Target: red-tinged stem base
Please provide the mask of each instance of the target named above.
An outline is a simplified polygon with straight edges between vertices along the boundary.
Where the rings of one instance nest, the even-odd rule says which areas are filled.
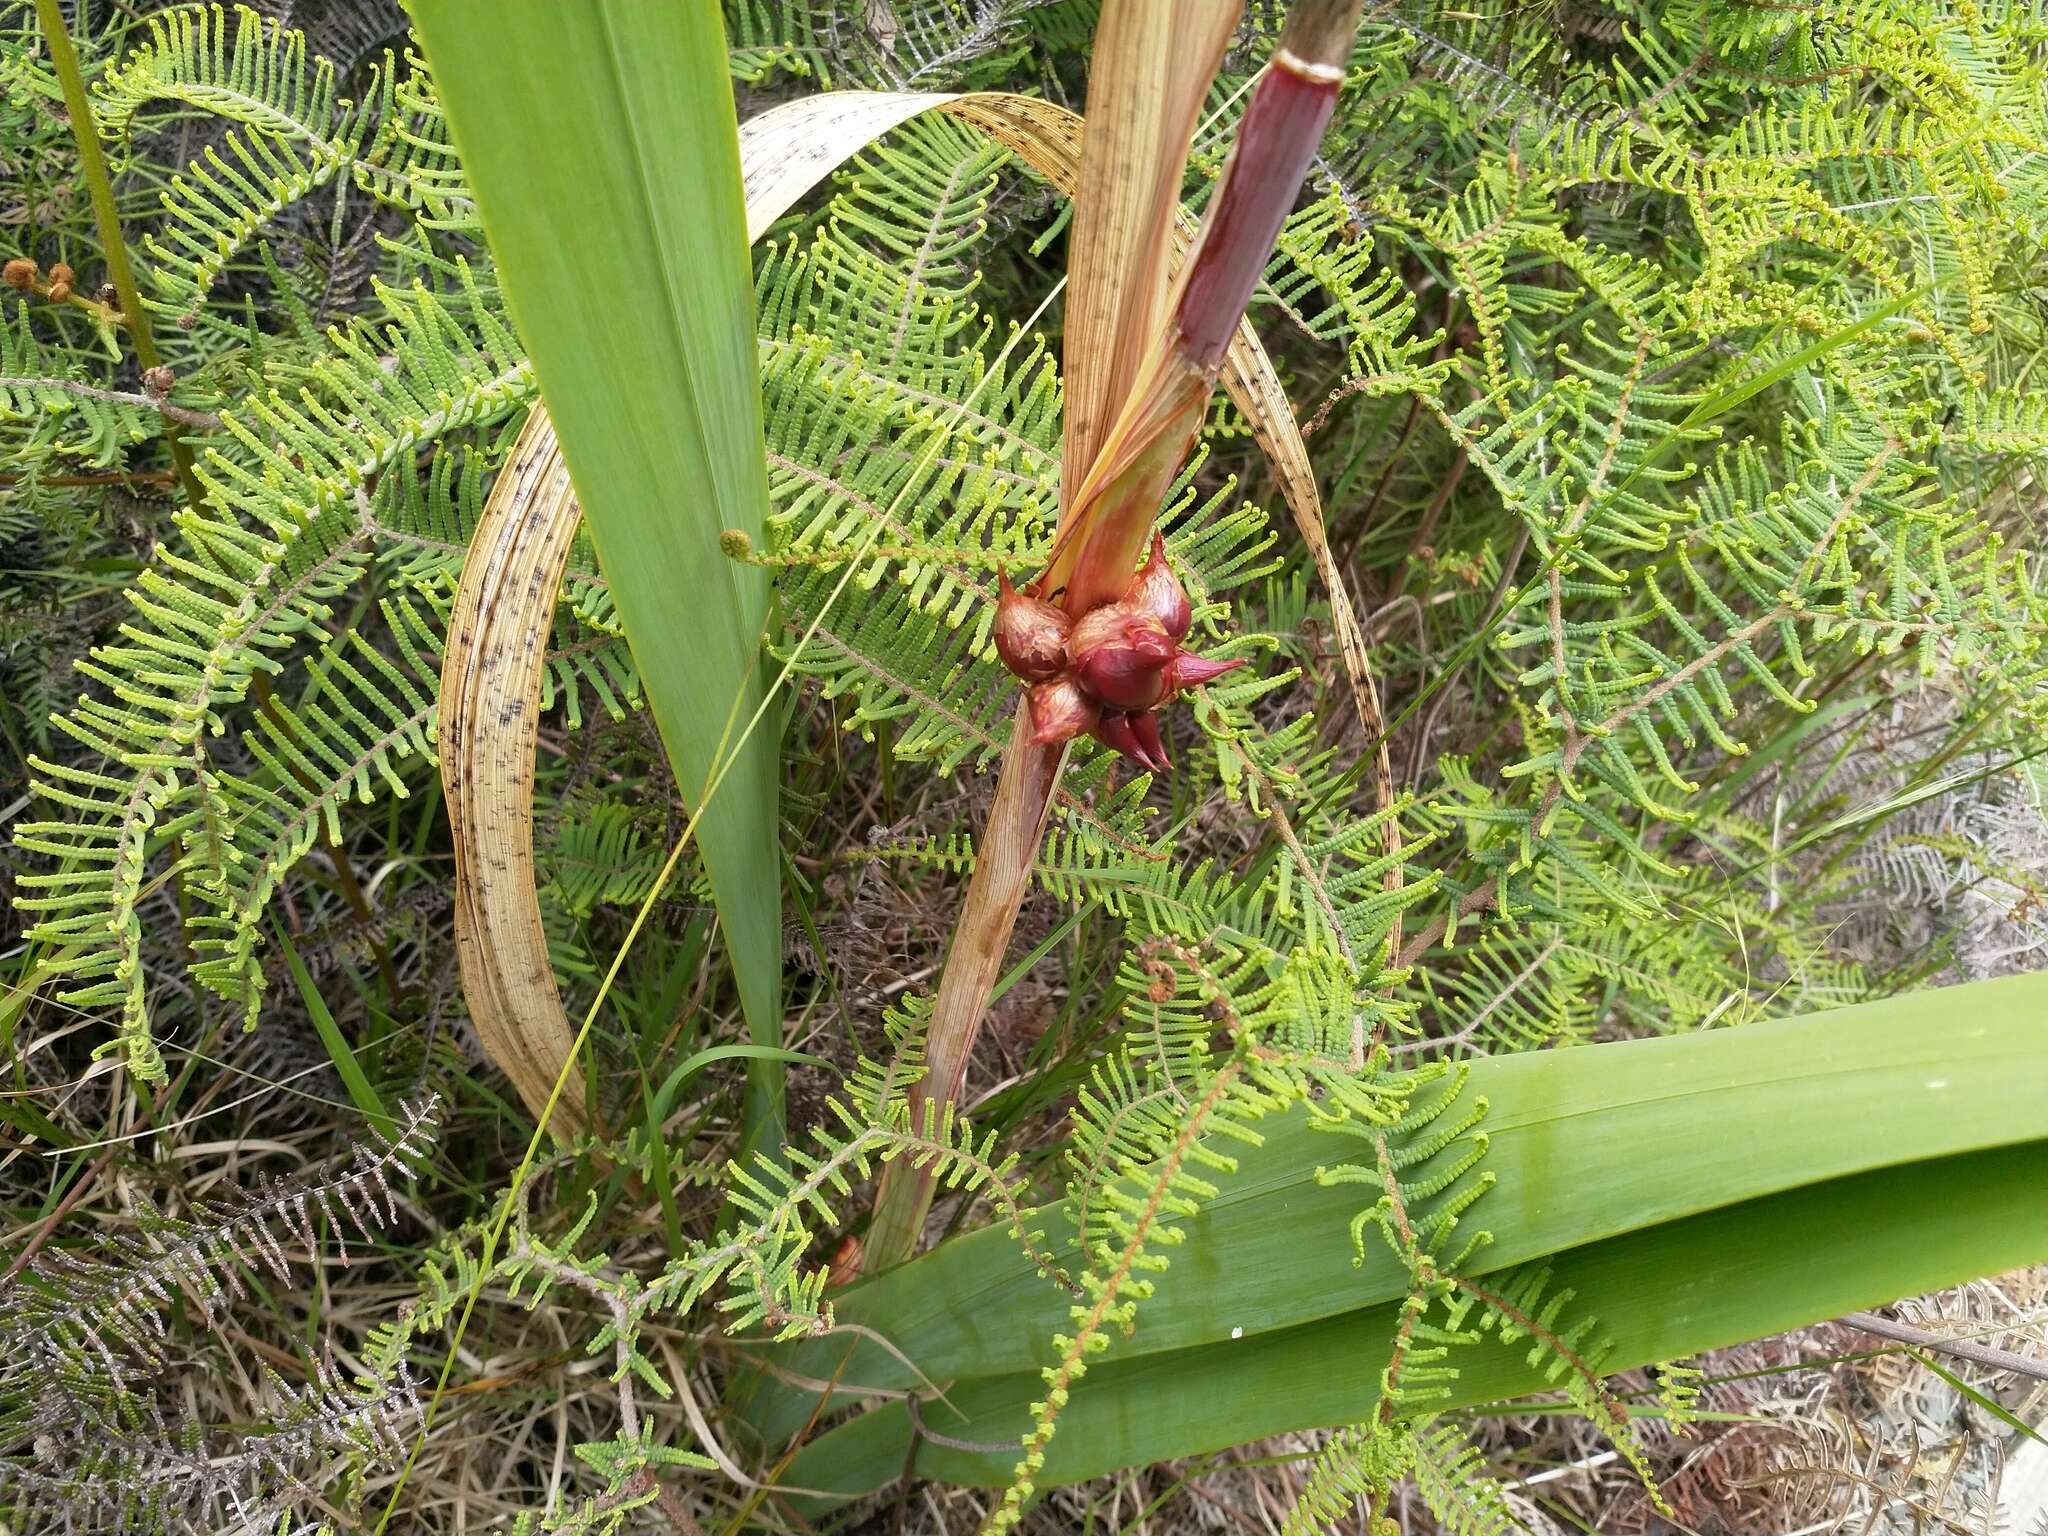
[[[921,1128],[930,1105],[938,1113],[955,1103],[1032,874],[1066,752],[1065,745],[1035,743],[1027,710],[1020,707],[976,855],[976,863],[937,993],[927,1044],[927,1072],[910,1096],[915,1124]],[[935,1191],[935,1171],[900,1158],[886,1165],[862,1261],[863,1270],[871,1273],[892,1267],[915,1254]]]

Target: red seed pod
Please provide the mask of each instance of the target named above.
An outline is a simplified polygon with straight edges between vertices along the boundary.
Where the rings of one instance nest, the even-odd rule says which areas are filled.
[[[1008,669],[1027,682],[1044,683],[1058,676],[1065,668],[1070,621],[1064,611],[1052,604],[1015,590],[1004,572],[999,572],[999,596],[993,634],[996,650]]]
[[[1111,710],[1140,710],[1154,707],[1169,695],[1167,672],[1177,647],[1156,618],[1121,602],[1094,610],[1076,622],[1070,637],[1069,653],[1074,676],[1087,693]]]
[[[1096,725],[1100,712],[1099,706],[1085,695],[1071,678],[1061,677],[1030,687],[1027,696],[1034,742],[1042,745],[1063,743],[1087,732]]]
[[[1219,660],[1199,656],[1189,652],[1180,652],[1174,658],[1168,670],[1171,690],[1176,693],[1205,683],[1246,663],[1246,658]]]
[[[1149,559],[1133,579],[1123,599],[1126,604],[1155,618],[1170,638],[1178,642],[1188,634],[1192,616],[1190,603],[1185,591],[1166,559],[1163,537],[1155,529]]]

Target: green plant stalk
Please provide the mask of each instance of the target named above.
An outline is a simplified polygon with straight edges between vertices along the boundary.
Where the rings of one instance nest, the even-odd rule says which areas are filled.
[[[1064,512],[1045,586],[1076,617],[1121,595],[1147,542],[1168,488],[1197,437],[1225,354],[1334,108],[1363,0],[1307,0],[1293,8],[1270,67],[1252,94],[1225,175],[1185,264],[1172,320],[1141,364],[1132,395]],[[1020,705],[935,1003],[927,1043],[927,1074],[911,1093],[912,1114],[922,1124],[956,1102],[1025,895],[1065,756],[1065,746],[1036,744]],[[862,1263],[872,1273],[900,1263],[916,1250],[936,1187],[931,1170],[898,1161],[885,1169]]]
[[[782,1127],[781,888],[777,841],[777,732],[737,730],[765,696],[758,643],[768,616],[768,572],[724,557],[719,534],[737,528],[762,545],[768,502],[750,264],[736,121],[717,8],[596,0],[574,5],[479,6],[451,0],[418,0],[411,8],[475,193],[512,313],[528,349],[685,803],[702,817],[696,840],[710,876],[752,1043],[743,1149],[778,1147]]]
[[[162,365],[126,248],[103,149],[80,67],[57,0],[37,0],[38,21],[59,79],[111,280],[121,305],[124,322],[140,368],[146,372]],[[190,507],[197,512],[205,504],[205,493],[196,476],[193,457],[177,423],[166,418],[163,430],[173,463],[175,477]]]

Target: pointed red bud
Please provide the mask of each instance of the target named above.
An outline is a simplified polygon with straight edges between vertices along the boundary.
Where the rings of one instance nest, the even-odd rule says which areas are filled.
[[[1129,717],[1132,733],[1140,750],[1141,758],[1148,766],[1160,771],[1170,770],[1171,764],[1161,734],[1156,711],[1135,712]]]
[[[1246,663],[1247,658],[1220,660],[1202,657],[1188,652],[1181,652],[1175,657],[1168,670],[1172,691],[1177,692],[1201,685]]]
[[[1071,679],[1062,677],[1030,687],[1027,697],[1034,742],[1041,745],[1062,743],[1087,732],[1096,725],[1100,714],[1099,706],[1089,699]]]
[[[994,645],[1007,668],[1026,682],[1045,683],[1064,671],[1070,621],[1064,611],[1052,604],[1017,591],[1011,585],[1005,572],[999,572],[999,597],[993,629]]]
[[[1143,767],[1151,767],[1135,734],[1130,714],[1122,712],[1108,712],[1103,714],[1092,733],[1096,739],[1113,750]]]
[[[1163,537],[1155,529],[1148,561],[1132,579],[1123,601],[1131,607],[1156,619],[1168,636],[1176,641],[1183,639],[1189,630],[1192,616],[1189,600],[1181,583],[1167,562]]]
[[[1167,670],[1178,649],[1156,618],[1118,602],[1092,611],[1074,624],[1068,648],[1074,675],[1087,692],[1110,710],[1148,709],[1168,696]]]

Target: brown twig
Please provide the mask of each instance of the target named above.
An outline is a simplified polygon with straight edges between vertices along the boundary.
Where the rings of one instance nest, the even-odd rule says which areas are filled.
[[[0,1279],[10,1279],[29,1264],[63,1219],[78,1203],[110,1164],[122,1144],[116,1142],[109,1145],[43,1220]]]
[[[1411,966],[1442,938],[1448,926],[1448,918],[1440,915],[1410,938],[1397,958],[1397,969]],[[1469,891],[1459,904],[1458,915],[1460,919],[1481,913],[1494,906],[1497,898],[1497,887],[1492,882]]]
[[[4,383],[15,388],[53,390],[110,404],[126,405],[156,411],[168,421],[200,431],[218,432],[224,429],[223,419],[217,414],[182,406],[149,393],[108,389],[61,377],[8,378]]]
[[[1838,1321],[1863,1332],[1904,1344],[1945,1354],[1996,1370],[2004,1371],[2036,1381],[2048,1381],[2048,1360],[2038,1360],[1996,1347],[1944,1336],[1868,1312],[1855,1312],[1843,1316]]]

